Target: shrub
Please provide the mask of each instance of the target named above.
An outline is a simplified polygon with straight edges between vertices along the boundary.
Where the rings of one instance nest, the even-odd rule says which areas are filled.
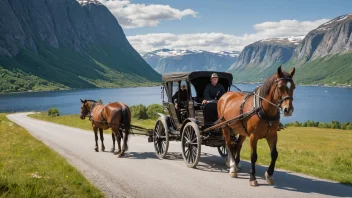
[[[147,109],[144,105],[140,104],[141,105],[135,105],[130,107],[131,113],[133,118],[138,119],[148,119],[147,110]]]
[[[348,130],[352,130],[352,123],[350,123],[350,124],[346,126],[347,131]]]
[[[329,124],[324,122],[320,122],[318,126],[318,128],[330,128]]]
[[[347,129],[347,128],[350,124],[350,122],[345,122],[347,123],[343,123],[341,126],[341,129]]]
[[[337,121],[332,120],[330,123],[330,128],[335,129],[340,129],[341,128],[341,124]]]
[[[164,111],[164,109],[162,105],[156,104],[151,104],[153,105],[149,105],[147,109],[147,113],[148,117],[152,119],[155,119],[159,116],[154,114],[156,113],[163,113]]]
[[[58,109],[56,108],[50,108],[48,111],[48,116],[50,116],[55,117],[60,115],[60,113]]]

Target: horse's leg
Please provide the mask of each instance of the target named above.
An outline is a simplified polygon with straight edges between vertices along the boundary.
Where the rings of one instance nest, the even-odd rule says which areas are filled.
[[[235,150],[232,144],[231,139],[230,128],[227,126],[222,128],[223,134],[224,139],[225,137],[225,141],[226,147],[228,151],[228,159],[230,164],[230,168],[229,173],[231,177],[237,177],[237,172],[235,166],[234,154]]]
[[[236,169],[238,173],[240,170],[240,164],[239,166],[240,160],[240,154],[242,147],[244,140],[245,142],[246,136],[243,136],[239,135],[239,137],[235,145],[235,154],[236,152],[235,159]]]
[[[114,152],[115,150],[115,136],[113,130],[112,132],[112,136],[113,146],[110,151],[110,152]]]
[[[265,173],[266,180],[268,184],[272,185],[274,184],[274,180],[273,175],[276,161],[278,157],[278,154],[276,146],[277,144],[277,133],[275,133],[275,134],[266,138],[267,141],[270,148],[271,154],[271,162],[269,167]]]
[[[116,138],[118,145],[118,151],[115,151],[114,154],[117,155],[121,153],[121,132],[118,132]]]
[[[98,128],[97,127],[93,127],[93,129],[95,137],[95,142],[96,144],[94,149],[97,153],[99,151],[98,148],[98,133],[97,135]]]
[[[104,153],[105,149],[104,140],[103,129],[101,128],[99,128],[100,137],[101,143],[101,151],[103,151]]]
[[[128,144],[127,146],[129,131],[129,129],[125,129],[127,128],[124,129],[125,133],[123,137],[123,143],[122,150],[120,154],[120,156],[124,156],[125,151],[129,150],[128,149]],[[121,129],[121,133],[122,135],[122,131]]]
[[[258,184],[256,180],[255,173],[256,173],[255,168],[255,164],[257,160],[257,146],[258,138],[252,133],[250,136],[250,140],[251,156],[251,160],[250,177],[250,185],[253,186],[258,186]]]

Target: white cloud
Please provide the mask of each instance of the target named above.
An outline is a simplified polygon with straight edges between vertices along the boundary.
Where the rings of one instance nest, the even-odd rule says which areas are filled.
[[[121,26],[125,28],[148,27],[154,27],[158,25],[161,20],[181,20],[183,17],[188,16],[197,17],[197,12],[190,9],[181,10],[173,8],[168,5],[152,4],[147,5],[143,4],[134,4],[129,0],[98,0],[104,4],[117,19]]]
[[[305,35],[310,31],[316,28],[322,24],[328,21],[328,19],[322,19],[314,21],[302,21],[300,22],[296,20],[282,20],[278,22],[267,22],[256,24],[253,26],[256,32],[252,34],[245,34],[241,36],[219,33],[208,33],[182,34],[178,35],[169,33],[163,33],[129,36],[127,37],[129,41],[137,51],[141,53],[155,50],[163,48],[176,49],[183,49],[206,50],[212,51],[217,50],[225,51],[242,50],[247,45],[256,41],[269,38],[292,36],[300,36]]]

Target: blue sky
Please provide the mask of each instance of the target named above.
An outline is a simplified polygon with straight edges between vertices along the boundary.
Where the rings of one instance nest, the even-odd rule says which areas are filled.
[[[126,0],[116,1],[100,0],[115,16],[123,28],[126,35],[130,42],[138,51],[142,52],[154,50],[160,48],[190,48],[210,50],[240,50],[246,45],[258,39],[263,39],[267,37],[301,36],[306,34],[310,31],[328,20],[341,15],[352,13],[352,0],[305,0],[290,0],[247,0],[243,1],[227,0],[175,0],[171,1],[161,0]],[[192,42],[187,46],[187,41],[196,39],[200,42]],[[228,39],[231,46],[224,46]],[[222,43],[218,47],[216,43]]]
[[[292,0],[270,0],[272,1],[265,0],[257,1],[248,0],[244,1],[224,0],[176,0],[172,1],[154,0],[134,0],[133,3],[150,4],[158,4],[169,5],[174,8],[182,10],[187,9],[191,9],[197,12],[199,16],[195,18],[188,16],[181,20],[161,21],[159,25],[155,27],[134,28],[125,30],[125,35],[130,36],[141,34],[156,33],[165,32],[178,34],[208,32],[223,32],[221,33],[240,35],[246,33],[250,33],[254,32],[253,25],[267,21],[293,20],[294,19],[301,21],[311,21],[324,18],[331,19],[344,14],[352,13],[352,0],[310,0],[300,0],[296,1]]]

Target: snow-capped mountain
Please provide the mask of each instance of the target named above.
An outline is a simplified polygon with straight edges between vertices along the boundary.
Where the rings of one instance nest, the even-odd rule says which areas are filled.
[[[223,51],[216,51],[192,50],[188,50],[174,49],[176,50],[168,49],[162,49],[142,54],[142,57],[158,72],[162,74],[172,72],[180,72],[197,71],[204,70],[225,71],[234,63],[235,63],[240,52],[236,51],[227,52]]]

